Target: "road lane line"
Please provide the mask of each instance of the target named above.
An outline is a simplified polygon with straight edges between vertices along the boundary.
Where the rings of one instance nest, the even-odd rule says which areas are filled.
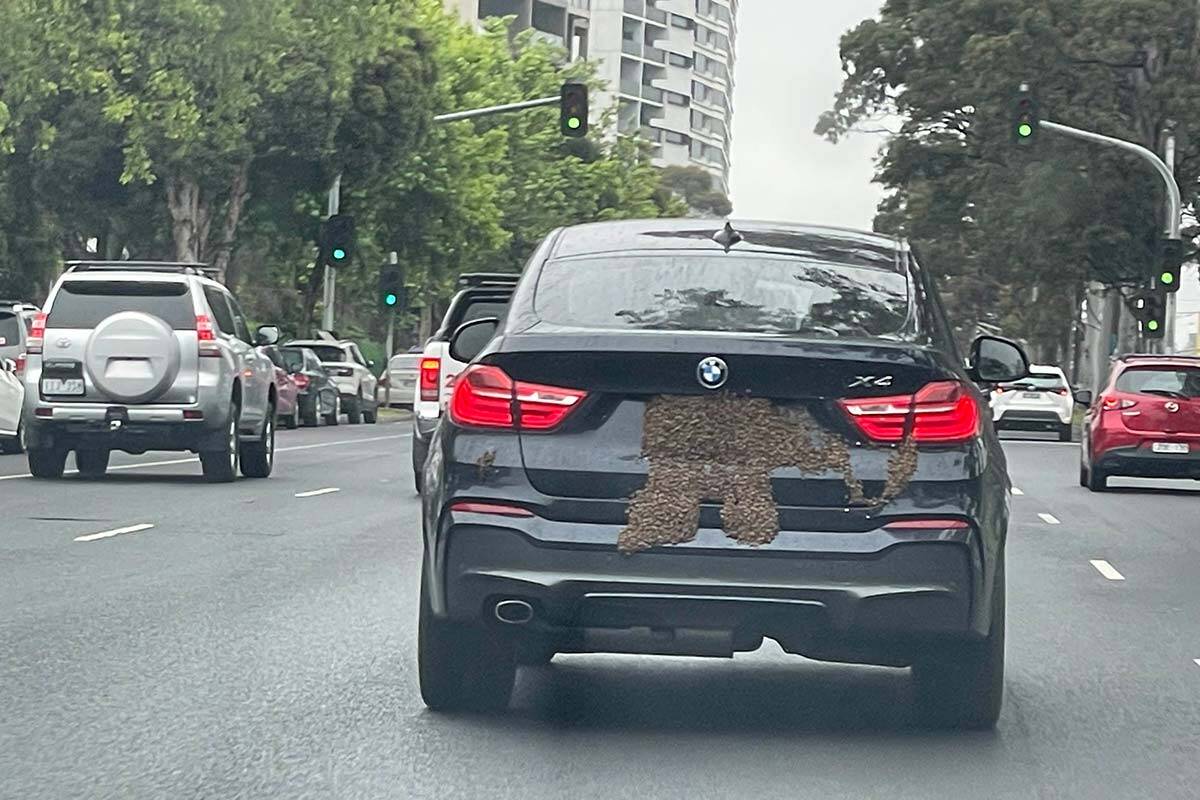
[[[1024,492],[1020,489],[1016,487],[1011,487],[1011,494],[1014,496],[1023,496]]]
[[[277,447],[275,452],[287,452],[354,444],[372,442],[403,439],[411,437],[411,432],[406,434],[362,438],[358,439],[319,443],[289,447]]]
[[[297,498],[307,498],[331,494],[339,492],[341,488],[333,487],[326,488],[315,490],[298,493],[294,495]]]
[[[153,524],[143,523],[97,533],[76,537],[73,541],[80,542],[89,542],[121,535],[135,533],[151,529],[155,527]]]
[[[1105,560],[1099,559],[1090,560],[1090,564],[1106,578],[1113,581],[1121,581],[1125,580],[1124,576],[1115,569],[1110,563]]]
[[[1198,666],[1200,666],[1200,658],[1196,658],[1198,659],[1194,659],[1194,663]]]
[[[1056,525],[1061,524],[1060,520],[1050,514],[1046,513],[1038,513],[1039,519],[1040,517],[1045,524]]]

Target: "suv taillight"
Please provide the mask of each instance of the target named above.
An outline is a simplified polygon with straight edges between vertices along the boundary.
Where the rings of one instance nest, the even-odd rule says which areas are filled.
[[[46,313],[42,312],[37,312],[33,318],[27,342],[26,353],[37,355],[43,352],[44,339],[47,319]]]
[[[420,401],[437,401],[439,397],[440,369],[440,358],[421,358],[419,370]]]
[[[220,357],[220,351],[216,344],[216,330],[210,317],[201,314],[196,316],[195,321],[200,357]]]
[[[17,377],[22,377],[25,371],[27,360],[26,353],[20,353],[15,360],[16,369],[15,367],[15,373]]]
[[[902,395],[873,398],[854,398],[841,400],[840,404],[860,431],[871,440],[882,442],[898,442],[903,439],[908,417],[911,411],[913,437],[916,442],[927,444],[944,444],[968,441],[978,435],[980,427],[979,407],[973,395],[962,384],[952,381],[941,381],[927,384],[914,395]]]
[[[457,424],[474,427],[505,428],[533,431],[548,431],[560,425],[587,395],[585,391],[514,381],[499,367],[477,364],[469,367],[457,376],[449,407],[450,418]]]

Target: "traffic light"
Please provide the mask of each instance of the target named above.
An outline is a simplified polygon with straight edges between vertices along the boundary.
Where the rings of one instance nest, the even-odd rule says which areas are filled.
[[[563,136],[576,138],[585,136],[588,131],[588,89],[586,85],[578,83],[567,83],[562,86],[560,108],[560,125]]]
[[[1183,260],[1183,244],[1181,240],[1163,239],[1160,250],[1159,269],[1156,275],[1156,286],[1163,291],[1169,293],[1174,293],[1180,290],[1181,269]]]
[[[1035,144],[1038,135],[1040,119],[1038,103],[1028,85],[1023,84],[1015,99],[1012,127],[1013,141],[1020,146],[1031,146]]]
[[[325,223],[323,237],[323,254],[325,263],[330,266],[339,267],[346,265],[351,261],[353,254],[355,234],[355,220],[351,215],[337,214],[328,218]]]
[[[404,282],[404,272],[401,267],[389,264],[384,266],[380,273],[378,296],[381,306],[386,310],[401,310],[405,304],[406,294]]]
[[[1140,332],[1148,339],[1161,339],[1165,336],[1166,324],[1166,297],[1161,291],[1146,291],[1133,296],[1130,301],[1130,306],[1134,317],[1138,320]]]

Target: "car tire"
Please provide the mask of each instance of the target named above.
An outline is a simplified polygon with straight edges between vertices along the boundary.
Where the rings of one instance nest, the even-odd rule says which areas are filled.
[[[85,479],[92,480],[103,478],[107,472],[111,451],[107,449],[84,449],[75,451],[75,460],[77,469],[80,476]]]
[[[275,451],[275,411],[272,405],[268,410],[261,435],[257,441],[241,443],[241,472],[245,477],[258,479],[270,477],[273,470]]]
[[[220,449],[206,450],[199,453],[204,478],[210,483],[227,483],[236,480],[240,458],[240,449],[238,439],[238,425],[240,418],[240,407],[235,403],[230,410],[229,417],[225,430],[224,443]]]
[[[1058,437],[1058,442],[1071,442],[1073,439],[1073,425],[1069,423],[1060,427]]]
[[[423,565],[420,592],[418,630],[418,673],[421,696],[427,707],[434,711],[500,711],[507,707],[515,681],[516,661],[514,644],[482,626],[458,623],[435,618],[428,599],[427,579]]]
[[[1087,471],[1087,488],[1093,492],[1103,492],[1107,490],[1108,475],[1103,470],[1093,464]]]
[[[332,410],[325,414],[324,417],[325,421],[328,426],[337,426],[339,423],[339,419],[341,411],[340,396],[335,394],[334,398],[334,402]]]
[[[918,706],[924,722],[934,727],[982,730],[993,728],[999,717],[1003,701],[1005,648],[1005,584],[1003,560],[997,573],[992,603],[992,622],[988,635],[983,641],[946,644],[935,648],[912,665]]]
[[[378,419],[378,413],[379,405],[376,401],[369,410],[363,410],[363,419],[366,424],[376,424]]]
[[[48,448],[32,447],[27,449],[27,456],[29,469],[32,476],[39,479],[60,479],[63,474],[68,451],[55,447]]]
[[[363,401],[360,395],[350,399],[345,408],[348,424],[355,425],[361,424],[363,420]]]
[[[300,424],[300,415],[299,402],[297,401],[293,408],[292,413],[283,418],[284,427],[289,430],[294,430],[298,428]]]
[[[301,421],[304,427],[318,427],[320,420],[319,398],[315,397],[301,409]]]
[[[25,442],[24,427],[22,422],[18,422],[18,426],[16,435],[7,439],[0,439],[0,454],[21,454],[25,452]]]
[[[1079,485],[1087,489],[1089,480],[1088,469],[1081,459],[1079,470]]]

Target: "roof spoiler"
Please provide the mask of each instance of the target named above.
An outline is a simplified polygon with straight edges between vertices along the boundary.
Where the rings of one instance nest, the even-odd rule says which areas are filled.
[[[511,273],[467,273],[459,276],[457,284],[459,288],[498,287],[512,288],[520,281],[520,275]]]
[[[66,272],[71,273],[101,271],[138,271],[196,275],[216,279],[220,272],[218,268],[197,262],[122,261],[118,260],[108,261],[66,261]]]

